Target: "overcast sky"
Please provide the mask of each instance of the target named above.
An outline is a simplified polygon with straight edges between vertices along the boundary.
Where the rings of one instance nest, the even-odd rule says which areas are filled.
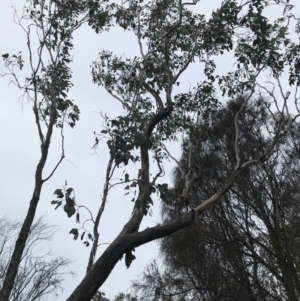
[[[84,26],[75,33],[74,42],[74,61],[72,65],[74,86],[70,92],[70,98],[75,100],[81,111],[80,120],[74,129],[65,129],[65,146],[66,158],[50,181],[44,185],[36,216],[37,218],[46,213],[46,220],[50,224],[58,225],[60,230],[55,236],[54,240],[43,247],[41,251],[47,251],[51,249],[54,255],[70,258],[74,263],[70,268],[79,274],[74,278],[68,277],[64,283],[64,292],[57,300],[65,300],[84,276],[86,269],[90,248],[86,248],[81,241],[74,241],[69,233],[70,229],[78,226],[75,222],[75,216],[69,219],[61,208],[55,211],[51,202],[54,190],[62,187],[65,181],[76,190],[76,203],[83,204],[95,212],[98,210],[101,199],[105,173],[108,160],[108,150],[104,141],[100,146],[96,155],[91,148],[94,142],[94,131],[100,131],[102,122],[100,112],[106,113],[112,117],[123,113],[120,105],[106,93],[104,89],[92,83],[90,64],[97,58],[99,51],[105,48],[114,52],[119,55],[133,56],[138,53],[138,45],[134,36],[119,29],[114,29],[99,35],[95,34],[89,26]],[[0,193],[1,215],[8,213],[11,219],[21,219],[25,217],[34,186],[34,175],[40,152],[39,140],[32,110],[32,104],[19,98],[21,94],[13,85],[8,86],[8,80],[0,78],[0,140],[0,179],[1,186]],[[130,284],[130,280],[134,279],[152,259],[157,257],[157,243],[153,242],[139,248],[135,253],[137,258],[129,269],[126,268],[124,260],[120,261],[101,289],[108,297],[112,297],[120,291],[126,291]],[[109,243],[121,230],[125,222],[129,219],[132,209],[131,196],[124,196],[123,188],[113,190],[109,195],[108,202],[100,226],[100,243]],[[22,50],[25,62],[25,68],[19,75],[21,80],[31,75],[26,65],[28,61],[25,36],[23,31],[13,22],[12,11],[13,1],[1,1],[0,10],[0,55],[6,53],[12,54]],[[48,174],[60,157],[59,132],[56,131],[51,145],[50,156],[44,176]],[[188,89],[189,83],[203,78],[200,69],[192,66],[183,78],[180,89]],[[212,9],[220,5],[220,1],[201,0],[196,9],[203,14],[210,15]],[[140,227],[143,229],[160,221],[158,206],[156,201],[152,217],[147,216]],[[233,62],[223,57],[217,60],[219,70],[230,71]],[[166,172],[164,182],[171,182],[171,171],[174,166],[173,161],[165,166]],[[173,154],[179,157],[179,148],[174,144],[171,148]],[[127,169],[128,173],[136,173],[137,167],[129,165]],[[15,1],[19,11],[22,6],[23,0]],[[105,249],[106,245],[99,247],[98,255]],[[274,16],[274,11],[270,9],[270,16]]]

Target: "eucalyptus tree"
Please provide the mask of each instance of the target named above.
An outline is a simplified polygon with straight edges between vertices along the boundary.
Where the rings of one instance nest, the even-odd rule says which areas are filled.
[[[8,300],[13,288],[21,260],[23,255],[33,222],[43,186],[53,175],[64,158],[64,139],[63,130],[65,123],[73,128],[79,119],[79,108],[67,95],[72,84],[71,79],[71,70],[69,65],[72,60],[70,53],[73,47],[72,40],[73,32],[88,19],[82,15],[87,6],[75,1],[41,1],[35,0],[26,2],[21,16],[14,12],[14,20],[22,29],[26,35],[29,67],[29,75],[23,80],[17,72],[24,67],[24,60],[21,52],[14,54],[2,53],[3,63],[0,71],[2,76],[7,77],[22,91],[23,97],[31,102],[39,140],[41,151],[36,168],[35,178],[32,197],[29,201],[29,207],[17,239],[6,273],[0,293],[0,300]],[[50,143],[56,128],[60,131],[61,139],[61,155],[56,164],[48,175],[43,175],[44,170],[50,149]],[[38,48],[33,48],[37,38]]]
[[[263,13],[271,1],[250,1],[240,4],[234,1],[224,1],[207,21],[204,16],[193,11],[193,6],[197,1],[191,3],[179,1],[129,1],[121,7],[117,7],[114,16],[118,25],[134,34],[140,49],[140,55],[133,58],[118,57],[108,50],[103,50],[93,65],[92,74],[94,82],[104,87],[113,98],[121,103],[124,109],[124,114],[116,118],[107,117],[106,128],[101,132],[108,137],[107,144],[116,164],[121,167],[139,161],[139,166],[136,175],[125,174],[123,181],[126,186],[137,188],[132,215],[116,238],[95,262],[90,270],[68,300],[88,300],[105,281],[118,261],[125,255],[125,261],[128,268],[135,257],[132,253],[134,248],[158,238],[167,236],[198,221],[198,216],[219,199],[241,175],[243,171],[264,163],[270,158],[277,145],[287,134],[298,116],[298,110],[293,116],[287,103],[289,95],[282,90],[281,78],[285,67],[289,67],[289,84],[298,86],[297,45],[288,38],[287,34],[295,16],[291,14],[292,4],[275,1],[273,4],[282,5],[283,15],[274,22],[270,22]],[[211,195],[199,200],[191,211],[183,213],[181,209],[181,202],[189,196],[190,185],[192,181],[190,169],[182,171],[183,189],[176,205],[178,209],[175,214],[167,223],[139,231],[141,222],[151,207],[153,194],[157,190],[166,202],[169,198],[166,184],[157,181],[163,173],[163,161],[172,155],[164,144],[169,141],[177,141],[178,137],[191,135],[192,131],[206,115],[216,109],[220,98],[216,92],[220,89],[223,95],[231,96],[245,93],[247,96],[243,104],[231,119],[235,126],[231,136],[234,147],[235,164],[231,166],[222,182]],[[275,125],[270,133],[268,147],[260,151],[258,145],[250,159],[242,157],[240,149],[242,113],[250,99],[262,88],[258,84],[258,78],[266,73],[280,88],[282,104],[269,83],[265,91],[269,96],[269,102],[261,102],[268,109],[271,101],[276,112],[273,112]],[[194,61],[200,61],[199,68],[205,78],[199,80],[195,87],[187,92],[180,91],[180,77]],[[221,55],[226,51],[231,51],[236,60],[235,69],[224,76],[216,74],[215,56]],[[150,171],[151,153],[156,166],[157,172]],[[140,152],[139,158],[134,157],[132,153],[138,148]],[[297,107],[297,96],[293,96],[293,104]]]
[[[114,164],[119,167],[135,163],[139,165],[135,175],[125,174],[122,182],[131,189],[136,189],[132,214],[120,233],[96,261],[94,247],[87,274],[67,300],[90,300],[105,281],[119,260],[125,255],[125,261],[128,268],[135,257],[132,253],[134,248],[156,239],[167,236],[198,221],[198,216],[218,200],[241,175],[243,171],[267,161],[271,156],[276,146],[287,134],[298,116],[297,89],[299,82],[299,45],[288,36],[295,26],[295,36],[300,32],[297,18],[289,1],[273,1],[249,0],[241,3],[233,0],[224,0],[208,20],[194,9],[206,5],[198,1],[186,2],[179,0],[155,1],[132,0],[119,4],[102,1],[49,1],[52,6],[43,1],[30,1],[29,16],[36,25],[41,38],[39,51],[47,49],[50,59],[49,68],[40,62],[36,67],[32,67],[32,75],[23,87],[26,93],[32,91],[34,96],[41,94],[42,104],[35,97],[33,101],[39,115],[35,115],[42,148],[41,160],[37,168],[36,185],[28,214],[16,245],[0,297],[1,301],[7,300],[18,268],[18,261],[32,221],[42,185],[49,177],[42,178],[41,173],[47,157],[53,125],[62,126],[61,118],[71,118],[71,126],[78,118],[79,110],[66,96],[71,83],[68,64],[71,60],[68,49],[72,48],[72,32],[86,20],[97,33],[111,26],[119,26],[135,35],[141,53],[134,58],[118,57],[108,50],[101,51],[92,68],[92,78],[95,83],[104,87],[113,98],[122,104],[124,113],[116,118],[106,117],[106,125],[101,134],[108,138],[107,145]],[[159,191],[161,199],[168,200],[167,185],[159,180],[163,173],[164,160],[173,157],[164,143],[176,141],[182,136],[190,136],[193,130],[205,116],[216,109],[221,98],[219,91],[224,96],[247,95],[244,103],[232,118],[235,125],[235,131],[232,135],[236,161],[222,183],[211,196],[199,200],[191,212],[183,213],[181,209],[188,196],[192,179],[189,170],[183,173],[183,190],[176,203],[176,215],[165,224],[139,231],[142,220],[151,208],[155,191]],[[270,145],[262,152],[258,151],[250,158],[242,158],[240,151],[240,116],[252,96],[261,89],[258,85],[265,74],[270,82],[265,91],[270,97],[278,120],[270,138]],[[55,193],[58,198],[55,204],[60,205],[65,201],[64,209],[70,218],[78,210],[70,186],[65,192],[58,188]],[[181,91],[180,80],[189,67],[197,61],[199,70],[199,77],[195,86],[187,91]],[[226,51],[234,57],[234,67],[220,73],[215,60],[216,56],[222,56]],[[283,72],[288,71],[296,113],[292,115],[288,95],[281,86]],[[274,22],[266,18],[266,11],[270,5],[275,5],[282,9],[282,15]],[[8,68],[15,62],[20,68],[23,64],[22,57],[3,55]],[[275,82],[281,89],[278,97],[270,85]],[[44,138],[40,121],[44,121],[47,133]],[[151,154],[156,165],[151,167]],[[77,238],[79,233],[72,229],[72,233]],[[132,155],[135,150],[140,151],[138,156]],[[73,109],[72,114],[67,114],[67,109]],[[25,33],[30,34],[30,26]],[[38,70],[43,73],[38,77]]]

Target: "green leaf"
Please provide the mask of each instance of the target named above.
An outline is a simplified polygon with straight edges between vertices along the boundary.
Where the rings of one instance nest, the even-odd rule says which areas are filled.
[[[134,249],[129,251],[127,253],[126,251],[125,259],[125,263],[127,268],[129,268],[133,260],[137,259],[136,258],[132,253],[132,251],[134,251]]]
[[[73,47],[73,45],[69,42],[65,41],[65,45],[69,47]]]
[[[101,133],[106,134],[109,132],[106,130],[102,130]]]
[[[127,172],[125,175],[125,182],[129,182],[129,174]]]
[[[68,211],[68,215],[69,219],[73,214],[74,216],[75,211],[76,211],[74,206],[71,206],[69,212]]]
[[[59,207],[61,206],[62,202],[63,201],[57,201],[57,207],[56,205],[55,210]]]
[[[112,125],[113,125],[117,127],[119,127],[119,122],[117,120],[113,120],[111,121]]]
[[[64,210],[67,214],[69,218],[76,212],[76,210],[74,206],[75,205],[69,204],[65,204],[64,209]]]
[[[84,231],[81,236],[81,240],[83,240],[85,233]]]
[[[74,198],[72,198],[68,196],[66,196],[66,203],[70,205],[74,205],[75,203]]]
[[[76,222],[79,223],[80,223],[80,216],[79,212],[77,212],[76,217]]]
[[[64,192],[63,194],[62,189],[56,189],[54,193],[55,194],[57,195],[57,198],[63,198],[64,196]]]
[[[71,187],[67,189],[66,192],[66,196],[69,196],[73,191],[73,187],[72,189]]]
[[[57,202],[58,201],[55,200],[51,201],[51,204],[57,204]]]
[[[108,17],[108,12],[106,11],[103,12],[97,15],[98,25],[101,27],[105,26],[107,17]]]
[[[7,59],[9,56],[9,54],[7,53],[2,55],[3,59]]]
[[[72,231],[69,232],[69,234],[73,234],[74,235],[73,239],[76,240],[77,240],[79,234],[78,229],[74,228],[70,230]]]

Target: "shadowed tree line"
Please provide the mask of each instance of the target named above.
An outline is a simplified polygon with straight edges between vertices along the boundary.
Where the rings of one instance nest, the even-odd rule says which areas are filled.
[[[239,178],[222,197],[222,201],[215,204],[200,217],[198,221],[189,227],[161,240],[160,247],[164,265],[161,269],[155,260],[145,269],[141,280],[137,279],[132,285],[141,295],[141,300],[185,301],[192,300],[210,301],[215,300],[262,300],[269,301],[282,300],[297,301],[300,295],[300,248],[300,209],[299,205],[300,159],[300,124],[295,124],[289,134],[279,142],[269,160],[243,172]],[[184,142],[180,165],[174,171],[174,187],[169,190],[172,201],[163,203],[161,211],[166,222],[176,214],[175,201],[182,196],[182,170],[187,173],[191,159],[190,169],[192,182],[188,198],[182,201],[181,211],[189,210],[195,206],[199,199],[206,199],[221,185],[236,162],[234,147],[234,125],[232,118],[240,108],[245,99],[238,98],[215,112],[191,135],[191,139]],[[259,98],[246,108],[240,117],[241,134],[239,147],[242,159],[249,160],[257,153],[263,153],[271,144],[269,137],[279,120],[276,115],[272,116],[263,99]]]

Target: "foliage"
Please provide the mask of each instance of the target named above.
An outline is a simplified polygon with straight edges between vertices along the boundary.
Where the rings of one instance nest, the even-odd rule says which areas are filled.
[[[72,36],[75,30],[86,22],[98,33],[111,27],[120,27],[136,37],[140,54],[135,56],[118,56],[108,49],[103,49],[92,65],[92,81],[106,89],[108,94],[123,105],[123,114],[112,118],[105,116],[105,126],[95,138],[95,147],[99,147],[101,138],[106,135],[110,156],[107,167],[101,205],[97,213],[90,212],[93,223],[93,242],[86,276],[70,296],[67,301],[89,301],[105,281],[118,261],[125,253],[125,262],[128,268],[135,258],[132,251],[137,247],[153,240],[167,236],[191,224],[210,207],[225,196],[246,173],[250,174],[268,162],[288,138],[300,113],[298,105],[299,65],[299,43],[293,41],[289,35],[295,26],[295,36],[299,35],[299,21],[289,1],[246,1],[224,0],[209,18],[192,8],[200,1],[186,2],[179,0],[133,0],[118,4],[104,0],[98,1],[33,0],[29,2],[24,15],[31,24],[28,28],[23,26],[24,17],[18,20],[27,36],[31,74],[22,86],[15,72],[15,67],[23,68],[24,63],[21,54],[13,56],[3,54],[4,68],[21,90],[32,99],[42,152],[37,168],[33,198],[13,254],[0,297],[4,300],[8,299],[24,248],[21,242],[26,240],[34,217],[43,183],[51,177],[64,157],[64,144],[63,125],[66,120],[72,128],[79,119],[79,109],[68,97],[68,92],[71,87],[70,52],[73,48]],[[168,149],[167,143],[180,142],[185,154],[191,154],[196,149],[192,137],[199,134],[212,142],[205,151],[209,153],[206,167],[210,172],[206,180],[207,190],[194,195],[192,183],[201,178],[199,170],[192,168],[191,158],[185,168],[178,162],[181,177],[180,190],[169,190],[163,180],[165,159],[176,159]],[[96,256],[99,236],[98,227],[107,199],[109,190],[120,184],[133,195],[133,212],[119,234],[96,261]],[[143,219],[151,209],[153,195],[157,190],[165,208],[175,208],[174,213],[169,214],[165,224],[139,230]],[[42,174],[47,158],[54,124],[61,129],[62,145],[62,157],[49,176],[43,179]],[[76,222],[80,222],[79,209],[75,202],[74,187],[65,189],[58,188],[55,192],[57,199],[52,201],[56,208],[64,202],[64,210],[69,218],[76,213]],[[200,75],[187,91],[183,86],[183,76],[191,65],[196,65]],[[221,93],[225,97],[245,97],[231,112],[219,108],[222,102]],[[39,43],[37,65],[33,65],[31,43],[31,25],[38,31]],[[233,56],[233,67],[228,70],[220,70],[216,58],[225,54]],[[271,4],[281,8],[283,12],[282,16],[273,22],[267,18],[266,11]],[[226,119],[219,132],[210,126],[221,120],[220,113],[226,113]],[[285,92],[281,81],[285,70],[288,74],[289,91]],[[135,175],[129,175],[126,170],[127,164],[139,164]],[[121,180],[113,180],[112,175],[117,167],[123,171]],[[224,147],[232,147],[224,165],[221,160]],[[256,94],[268,94],[269,99],[260,98],[257,103],[251,102]],[[70,232],[76,240],[80,234],[78,228],[73,228]],[[294,115],[288,102],[289,95],[293,95]],[[212,143],[218,140],[222,142],[212,154],[208,151],[217,145]],[[48,65],[41,54],[45,49],[49,60]],[[230,206],[235,207],[237,202],[231,200]],[[198,201],[189,200],[193,194]],[[262,81],[263,76],[267,76],[267,83]],[[215,161],[221,163],[214,168]]]
[[[93,298],[92,301],[108,301],[110,300],[105,297],[105,293],[98,291],[97,292]]]
[[[67,188],[67,181],[64,186],[63,189],[56,189],[54,193],[58,199],[51,201],[51,204],[56,205],[55,210],[61,206],[64,203],[63,209],[66,213],[69,218],[73,216],[77,210],[76,217],[76,223],[80,223],[80,216],[79,209],[82,207],[86,207],[84,206],[78,206],[75,201],[75,195],[74,191],[72,187]],[[72,228],[69,233],[73,235],[73,239],[76,240],[79,236],[80,231],[82,232],[80,236],[81,241],[82,240],[87,236],[87,240],[83,242],[87,248],[90,244],[89,240],[93,241],[94,240],[92,234],[87,231],[84,227],[84,226],[81,228]]]
[[[138,299],[130,294],[120,293],[114,297],[113,301],[138,301],[136,300]],[[92,301],[110,301],[110,300],[106,298],[104,293],[98,291],[96,295],[93,297]]]
[[[263,13],[271,2],[251,1],[241,5],[234,1],[224,1],[218,10],[214,12],[209,20],[189,9],[188,3],[169,1],[131,1],[128,5],[116,6],[113,15],[117,24],[125,30],[130,31],[137,37],[141,55],[132,57],[117,56],[109,50],[102,50],[92,67],[93,82],[104,87],[111,96],[121,103],[125,113],[112,119],[105,115],[105,128],[101,132],[100,137],[106,137],[111,157],[117,167],[123,169],[124,179],[116,183],[105,182],[110,188],[118,184],[124,184],[129,193],[132,187],[136,188],[133,199],[135,203],[132,216],[116,240],[116,244],[122,236],[136,232],[144,215],[148,213],[153,203],[152,194],[157,191],[165,207],[174,206],[172,200],[176,199],[175,213],[168,216],[167,221],[171,223],[177,216],[187,212],[184,207],[190,209],[191,182],[199,176],[199,170],[193,171],[190,161],[187,169],[180,170],[182,178],[181,191],[169,190],[166,183],[158,183],[158,179],[163,175],[163,163],[165,159],[173,158],[165,143],[179,140],[183,135],[182,148],[194,152],[194,147],[188,141],[188,137],[192,137],[201,130],[201,135],[207,135],[211,130],[212,120],[221,114],[219,92],[224,96],[234,96],[245,95],[243,102],[239,107],[227,116],[228,120],[224,123],[221,133],[231,132],[225,145],[234,146],[230,163],[222,172],[211,168],[216,156],[223,151],[220,146],[207,166],[214,178],[210,178],[211,190],[202,198],[205,202],[192,205],[196,213],[201,213],[223,195],[246,168],[262,164],[269,159],[298,116],[291,116],[286,106],[278,109],[278,101],[271,88],[258,84],[258,79],[265,71],[280,86],[282,99],[286,103],[289,93],[284,95],[279,78],[286,67],[290,73],[289,84],[294,85],[293,77],[297,76],[288,54],[296,50],[298,46],[287,35],[292,15],[288,15],[292,5],[285,3],[285,16],[271,23]],[[252,151],[251,156],[245,156],[243,146],[248,147],[252,137],[247,134],[244,121],[247,104],[257,107],[250,128],[264,130],[269,133],[268,142],[264,147],[260,141]],[[181,76],[191,64],[198,61],[205,79],[200,79],[190,91],[184,92],[179,89]],[[235,70],[222,74],[218,74],[214,56],[223,55],[225,51],[232,52],[235,59]],[[273,125],[266,124],[264,118],[270,107],[270,103],[262,99],[256,103],[251,103],[254,93],[265,90],[278,110],[270,112],[273,118]],[[115,259],[121,259],[125,253],[125,263],[128,268],[135,257],[131,253],[137,243],[127,247]],[[126,170],[126,165],[130,163],[140,162],[140,168],[135,179],[130,177]],[[152,154],[159,171],[150,179],[149,154]],[[140,156],[133,156],[134,150],[140,150]],[[99,145],[100,140],[97,135],[95,146]],[[74,294],[70,298],[75,300],[80,297]],[[234,124],[233,130],[227,124]],[[213,139],[219,139],[217,134]]]
[[[299,181],[299,151],[300,137],[298,133],[299,124],[295,124],[290,134],[279,143],[269,160],[250,170],[244,172],[222,197],[222,201],[203,214],[199,222],[162,240],[160,246],[166,268],[161,272],[155,261],[145,269],[142,279],[134,282],[135,289],[141,292],[140,300],[173,300],[227,300],[226,298],[237,300],[297,300],[300,292],[299,263],[300,258],[299,247],[299,210],[297,205],[299,197],[298,185]],[[209,131],[204,131],[202,126],[192,137],[192,152],[191,178],[197,177],[197,181],[191,184],[187,207],[192,208],[197,205],[199,199],[207,199],[224,180],[236,162],[234,146],[232,142],[234,125],[231,120],[243,103],[243,99],[238,99],[229,103],[213,115]],[[270,135],[278,124],[278,120],[274,120],[261,98],[247,106],[240,117],[243,122],[240,125],[241,133],[239,146],[241,157],[250,158],[257,152],[263,153],[270,145]],[[174,170],[173,202],[163,205],[162,210],[166,221],[175,213],[175,202],[181,191],[182,174],[179,168],[189,169],[189,144],[185,144],[179,167]]]
[[[120,293],[119,294],[115,296],[113,301],[137,301],[138,299],[130,294]]]

